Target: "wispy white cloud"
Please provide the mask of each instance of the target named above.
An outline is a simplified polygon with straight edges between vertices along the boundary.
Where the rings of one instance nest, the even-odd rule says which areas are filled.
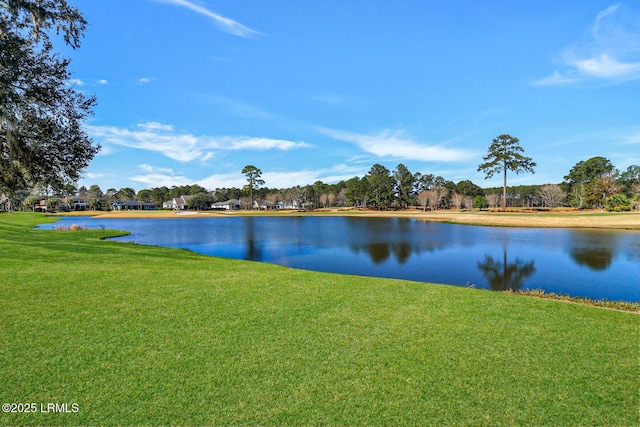
[[[356,176],[362,176],[368,170],[345,164],[339,164],[326,168],[294,170],[268,171],[263,171],[262,177],[265,181],[265,185],[271,188],[289,188],[295,185],[300,185],[302,186],[312,184],[317,181],[321,181],[327,183],[336,183],[342,180],[346,180]],[[215,174],[208,177],[197,182],[197,184],[209,189],[234,187],[241,188],[246,184],[246,179],[241,175],[236,172],[227,174]]]
[[[85,82],[80,79],[70,79],[69,82],[70,84],[78,86],[84,86],[85,84]]]
[[[448,148],[441,145],[423,143],[415,140],[400,130],[384,130],[374,134],[362,134],[325,128],[318,128],[319,131],[337,140],[348,142],[354,144],[363,150],[369,153],[382,158],[389,158],[428,161],[447,162],[464,161],[473,157],[476,153],[464,150]]]
[[[258,150],[262,151],[276,149],[276,150],[287,151],[292,149],[310,147],[312,145],[302,142],[297,142],[277,139],[250,137],[232,137],[226,136],[218,138],[218,143],[222,146],[229,150]]]
[[[174,174],[174,173],[173,169],[169,168],[165,168],[157,167],[147,164],[141,164],[137,167],[143,171],[147,173],[165,173]]]
[[[585,59],[574,60],[572,64],[579,72],[580,74],[604,79],[633,79],[640,78],[640,61],[636,62],[623,62],[614,58],[609,53],[603,53],[598,56]]]
[[[291,187],[293,182],[296,185],[308,185],[320,181],[327,183],[336,183],[343,180],[347,180],[355,176],[362,176],[367,172],[368,168],[341,163],[324,168],[312,169],[305,169],[293,171],[270,171],[263,173],[263,177],[268,184],[277,188],[287,188]]]
[[[571,73],[569,72],[562,74],[556,70],[552,75],[534,82],[534,85],[541,86],[554,86],[568,84],[573,83],[579,80],[575,72]]]
[[[139,79],[137,83],[139,84],[137,85],[144,85],[149,83],[154,79],[146,77],[143,77]]]
[[[190,1],[184,0],[154,0],[160,2],[175,5],[189,9],[201,15],[211,18],[217,27],[223,31],[233,35],[248,38],[254,35],[259,35],[261,33],[246,26],[238,22],[215,13],[203,6],[198,5]]]
[[[601,21],[607,17],[615,13],[620,7],[620,3],[616,3],[608,7],[604,10],[599,12],[596,16],[596,18],[591,32],[593,36],[597,38],[601,31],[602,30],[601,25]]]
[[[640,144],[640,130],[637,130],[630,133],[623,138],[624,143],[627,144]]]
[[[111,126],[87,126],[87,130],[90,136],[103,145],[115,145],[161,153],[167,157],[181,162],[204,161],[223,151],[238,150],[255,150],[259,151],[272,150],[286,151],[296,149],[310,147],[308,143],[260,137],[195,135],[190,133],[177,132],[172,125],[155,122],[141,123],[134,129],[122,128]]]
[[[626,141],[627,144],[640,144],[640,133],[628,137]]]
[[[101,79],[96,82],[101,85],[106,85],[108,84],[108,80],[104,79]]]
[[[105,174],[101,173],[86,173],[86,177],[87,179],[96,180],[101,178],[105,176]]]
[[[191,184],[195,181],[184,176],[176,174],[171,168],[159,168],[146,164],[142,164],[138,166],[142,173],[131,177],[130,180],[142,183],[149,187],[158,187],[165,186],[169,187],[177,185],[187,185]]]
[[[164,124],[157,122],[145,122],[147,123],[138,124],[138,127],[145,130],[150,132],[155,131],[166,131],[171,132],[174,130],[174,126],[170,124]]]
[[[585,41],[566,48],[560,55],[561,70],[556,70],[551,76],[534,81],[533,85],[548,86],[565,85],[593,79],[614,82],[633,80],[640,78],[640,18],[638,14],[624,8],[619,3],[610,6],[597,14]]]
[[[219,188],[243,188],[247,184],[246,180],[240,174],[236,172],[237,173],[221,174],[217,174],[209,176],[195,183],[207,189],[212,190]],[[271,187],[271,184],[268,185]]]

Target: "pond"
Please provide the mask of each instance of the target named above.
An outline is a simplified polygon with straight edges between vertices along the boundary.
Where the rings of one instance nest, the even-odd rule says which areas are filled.
[[[40,226],[46,228],[84,223],[87,227],[126,230],[132,234],[116,240],[189,249],[207,255],[272,263],[294,268],[337,273],[402,279],[501,290],[541,289],[546,291],[596,299],[640,301],[640,232],[630,231],[579,229],[498,228],[426,222],[413,218],[296,217],[244,217],[157,219],[106,219],[67,217],[55,224]]]

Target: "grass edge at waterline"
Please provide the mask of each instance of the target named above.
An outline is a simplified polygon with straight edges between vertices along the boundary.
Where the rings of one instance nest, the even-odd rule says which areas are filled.
[[[0,351],[1,402],[78,403],[78,413],[2,413],[2,424],[77,425],[96,424],[135,425],[181,424],[186,425],[617,425],[637,425],[638,355],[638,315],[579,305],[451,286],[300,271],[267,264],[207,257],[183,250],[100,241],[114,232],[108,230],[50,231],[30,229],[44,217],[27,214],[0,215],[0,269],[6,274],[0,289],[0,326],[5,342]]]
[[[612,300],[602,299],[595,299],[584,297],[571,296],[571,295],[545,291],[540,289],[525,289],[527,290],[509,291],[503,291],[507,293],[513,293],[519,295],[536,298],[547,299],[563,302],[580,304],[614,310],[630,312],[640,314],[640,302],[632,302]]]

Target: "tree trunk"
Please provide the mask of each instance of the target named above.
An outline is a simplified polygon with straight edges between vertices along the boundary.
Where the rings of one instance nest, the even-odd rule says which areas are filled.
[[[507,184],[507,168],[505,164],[504,169],[504,173],[503,192],[503,196],[502,207],[503,211],[506,211],[506,204]]]

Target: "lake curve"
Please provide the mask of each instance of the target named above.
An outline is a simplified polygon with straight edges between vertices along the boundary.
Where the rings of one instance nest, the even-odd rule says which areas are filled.
[[[414,218],[317,217],[312,216],[278,217],[243,216],[207,218],[146,218],[124,219],[77,217],[64,217],[57,223],[40,226],[46,228],[83,223],[89,227],[125,230],[132,234],[114,240],[189,249],[207,255],[272,263],[294,268],[366,276],[394,278],[497,290],[512,289],[518,290],[535,289],[581,297],[636,302],[640,301],[640,231],[580,229],[501,228],[427,222]]]

